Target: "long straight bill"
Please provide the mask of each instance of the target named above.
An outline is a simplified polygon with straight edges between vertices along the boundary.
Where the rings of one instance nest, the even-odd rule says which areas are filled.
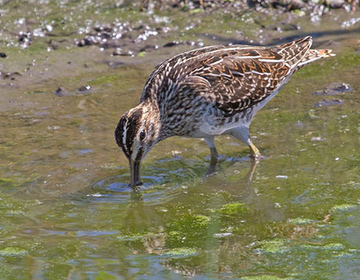
[[[131,179],[130,184],[131,186],[134,190],[137,186],[141,185],[140,178],[140,162],[136,161],[134,161],[131,159],[129,160],[130,170],[130,177],[131,175],[130,181]]]

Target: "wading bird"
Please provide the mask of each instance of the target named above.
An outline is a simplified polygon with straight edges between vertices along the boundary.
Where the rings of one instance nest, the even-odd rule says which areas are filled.
[[[115,138],[117,143],[129,160],[131,176],[130,186],[134,188],[140,184],[140,164],[148,152],[160,141],[172,136],[183,136],[199,138],[203,138],[210,148],[211,158],[209,170],[214,171],[217,160],[217,152],[214,142],[214,136],[228,134],[240,140],[249,146],[251,154],[255,159],[259,159],[260,153],[251,140],[249,132],[249,128],[254,115],[268,102],[274,97],[294,73],[304,66],[321,58],[333,56],[330,50],[320,50],[310,49],[313,39],[309,36],[286,44],[269,47],[238,45],[205,47],[185,52],[173,57],[158,65],[146,81],[138,106],[127,111],[120,119],[115,131]]]

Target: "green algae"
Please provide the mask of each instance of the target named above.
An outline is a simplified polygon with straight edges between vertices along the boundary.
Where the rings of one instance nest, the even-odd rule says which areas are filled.
[[[348,204],[339,204],[341,205],[336,205],[332,207],[330,211],[333,213],[339,213],[343,212],[352,211],[358,208],[358,205]]]
[[[235,203],[231,203],[223,205],[221,209],[220,208],[220,213],[223,215],[230,216],[234,216],[241,215],[247,212],[248,209],[246,205],[242,203],[237,203],[237,202]]]
[[[288,280],[293,279],[295,278],[284,277],[280,277],[273,275],[257,275],[255,276],[248,276],[242,277],[239,279],[246,280]]]
[[[128,242],[137,242],[142,240],[147,236],[145,235],[139,234],[136,234],[132,235],[121,235],[116,237],[118,240]]]
[[[4,214],[7,216],[17,216],[24,215],[25,213],[24,211],[20,210],[11,210],[9,211],[8,211]]]
[[[104,271],[100,271],[95,277],[96,280],[114,280],[119,279],[119,278],[111,274]]]
[[[0,178],[0,184],[5,187],[7,185],[14,185],[15,181],[15,179],[11,178]]]
[[[139,57],[143,57],[146,56],[146,52],[144,51],[140,52],[136,55]]]
[[[292,224],[299,225],[307,225],[316,223],[316,221],[311,219],[299,217],[294,219],[289,219],[288,222]]]
[[[321,245],[312,245],[308,244],[304,245],[301,245],[301,249],[302,248],[309,250],[322,250],[337,251],[341,251],[346,249],[345,245],[344,245],[340,243],[327,243],[329,244]]]
[[[165,252],[161,254],[161,256],[168,257],[176,257],[178,258],[196,256],[197,254],[197,253],[196,249],[192,248],[185,248],[181,247],[183,248],[175,248],[171,250]]]
[[[207,216],[203,215],[187,215],[189,216],[182,217],[179,221],[174,223],[174,226],[177,228],[185,228],[189,226],[190,227],[201,229],[202,228],[206,228],[209,224],[211,220],[211,218]]]
[[[0,256],[6,257],[11,256],[22,256],[28,254],[28,251],[24,249],[16,247],[7,247],[3,249],[0,249]]]
[[[282,239],[276,239],[272,240],[265,240],[258,242],[258,247],[256,250],[256,251],[264,253],[277,254],[283,254],[289,251],[291,249],[290,248],[286,246],[287,242],[286,240]]]
[[[123,77],[123,75],[118,73],[112,73],[114,74],[110,74],[102,76],[98,76],[89,82],[91,85],[95,86],[107,84],[113,83],[118,81],[122,79]]]
[[[202,215],[185,215],[179,219],[169,224],[166,230],[167,234],[167,240],[168,244],[174,247],[181,245],[193,245],[197,243],[199,239],[203,238],[203,242],[205,242],[208,235],[208,229],[210,228],[212,220],[210,217]]]
[[[326,244],[326,245],[322,247],[326,250],[331,250],[338,251],[346,249],[345,245],[344,245],[340,243],[328,243],[330,244]]]

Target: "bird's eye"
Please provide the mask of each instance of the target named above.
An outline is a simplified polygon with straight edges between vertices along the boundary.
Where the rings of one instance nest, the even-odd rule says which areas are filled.
[[[141,141],[145,138],[146,134],[144,130],[142,131],[141,131],[139,136]]]

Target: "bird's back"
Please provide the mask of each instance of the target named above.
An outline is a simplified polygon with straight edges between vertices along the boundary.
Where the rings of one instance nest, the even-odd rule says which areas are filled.
[[[180,54],[158,65],[148,79],[143,90],[140,102],[149,98],[156,98],[160,103],[174,96],[182,84],[187,84],[189,76],[192,83],[197,81],[201,84],[207,84],[209,96],[215,98],[217,106],[228,114],[233,114],[245,109],[269,96],[289,76],[306,64],[325,56],[330,56],[330,50],[309,50],[312,43],[311,37],[306,37],[289,43],[272,47],[259,47],[239,45],[229,46],[212,46],[193,50]]]
[[[176,123],[181,123],[181,115],[192,114],[192,119],[197,120],[202,112],[206,111],[217,117],[231,117],[245,111],[258,103],[264,105],[289,78],[292,74],[305,65],[323,57],[331,56],[331,50],[310,50],[312,43],[311,37],[306,37],[289,43],[271,47],[262,47],[242,45],[222,46],[213,46],[192,50],[178,55],[158,65],[148,79],[143,90],[140,103],[146,100],[156,101],[160,110]]]

